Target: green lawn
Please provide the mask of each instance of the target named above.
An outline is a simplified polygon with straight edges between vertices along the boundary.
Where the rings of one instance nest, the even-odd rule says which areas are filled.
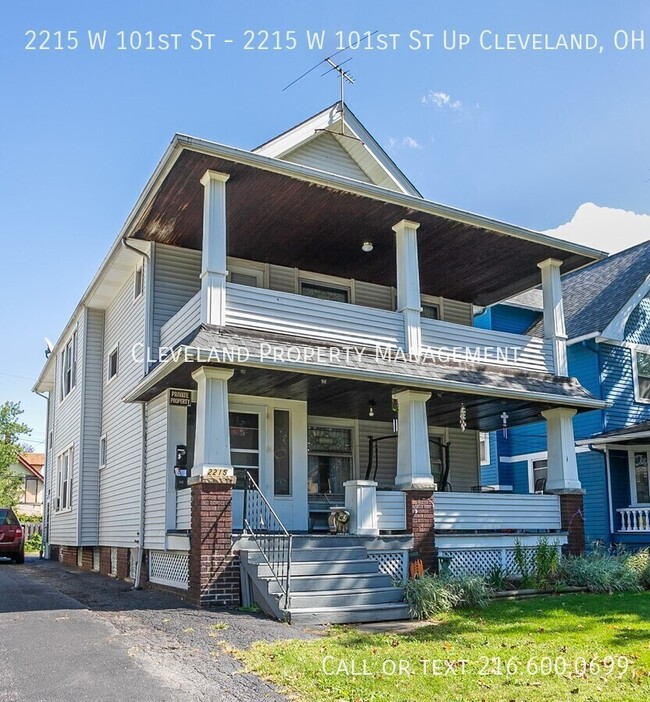
[[[334,627],[327,636],[308,641],[291,640],[274,644],[257,643],[249,650],[237,653],[248,669],[280,685],[292,697],[313,702],[388,700],[395,701],[478,700],[531,701],[578,700],[643,702],[650,699],[650,592],[636,594],[552,596],[519,601],[497,602],[480,611],[455,611],[441,616],[440,621],[405,634],[364,634],[351,627]]]

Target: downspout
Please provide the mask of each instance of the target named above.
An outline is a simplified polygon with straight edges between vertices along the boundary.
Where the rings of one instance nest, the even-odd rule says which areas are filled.
[[[147,430],[146,421],[146,402],[141,402],[141,460],[140,483],[140,503],[139,526],[137,542],[138,548],[134,586],[136,590],[142,589],[141,583],[142,565],[144,554],[145,510],[146,451]],[[146,259],[147,265],[145,273],[146,286],[144,330],[144,376],[148,372],[151,338],[151,320],[150,307],[152,299],[153,266],[149,254],[129,244],[126,237],[122,237],[122,246],[137,253]]]
[[[50,409],[50,397],[34,389],[34,393],[46,400],[48,404],[47,412],[46,433],[46,462],[44,467],[43,486],[43,521],[41,545],[39,556],[42,559],[47,548],[49,558],[49,545],[46,536],[49,541],[49,511],[47,508],[47,492],[46,487],[48,454],[51,452],[51,446],[49,445]]]
[[[613,532],[613,526],[612,509],[611,496],[609,472],[608,456],[606,450],[596,448],[593,444],[588,444],[589,451],[599,454],[603,457],[605,470],[605,481],[607,497],[606,505],[608,513],[607,520],[609,525],[610,537],[607,541],[611,541],[611,535]]]

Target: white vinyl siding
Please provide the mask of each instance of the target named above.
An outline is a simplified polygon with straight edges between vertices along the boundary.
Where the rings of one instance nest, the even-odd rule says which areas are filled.
[[[297,278],[296,269],[288,267],[275,265],[271,264],[269,267],[269,288],[276,291],[294,293],[296,292],[296,284]]]
[[[444,298],[443,303],[442,320],[453,323],[472,326],[473,324],[473,309],[471,304]]]
[[[392,423],[367,420],[358,420],[358,449],[359,463],[357,473],[358,479],[365,479],[368,462],[369,448],[369,436],[378,437],[393,434]],[[376,480],[380,488],[389,488],[394,486],[397,460],[397,439],[387,439],[377,443],[378,457],[378,465]],[[369,478],[373,480],[373,473]]]
[[[48,497],[51,501],[49,540],[50,544],[77,546],[78,536],[78,476],[80,457],[81,417],[82,393],[76,390],[70,393],[61,402],[63,375],[63,354],[58,354],[56,360],[55,385],[52,398],[56,398],[51,404],[53,438],[47,465],[52,478],[48,486]],[[70,446],[74,446],[72,466],[70,467],[72,483],[71,502],[73,509],[63,512],[54,510],[54,500],[57,495],[56,477],[57,473],[57,457]],[[82,378],[85,359],[82,350],[84,346],[86,316],[82,311],[73,322],[77,338],[76,371],[77,378]]]
[[[394,309],[394,296],[392,287],[379,285],[362,281],[355,281],[355,304],[390,311]]]
[[[168,414],[167,401],[167,392],[148,402],[147,415],[146,476],[145,481],[146,488],[145,507],[145,548],[152,549],[164,549],[166,532],[166,508],[168,476],[167,427]]]
[[[180,530],[187,529],[188,531],[191,527],[191,495],[189,489],[177,491],[176,514],[176,528]]]
[[[307,166],[367,183],[371,182],[368,176],[348,153],[343,149],[332,135],[327,133],[321,133],[320,135],[312,139],[286,156],[284,160],[297,164]]]
[[[133,273],[125,283],[105,313],[105,326],[104,349],[112,349],[119,343],[122,355],[120,370],[117,376],[104,386],[101,433],[113,437],[108,454],[106,466],[101,470],[100,478],[99,545],[132,547],[138,538],[140,503],[140,484],[142,453],[142,426],[140,405],[136,403],[125,403],[121,398],[136,385],[143,375],[143,364],[133,361],[130,349],[144,340],[144,325],[145,295],[133,301]],[[106,366],[103,377],[107,377]],[[149,272],[145,268],[145,278]]]
[[[81,469],[79,479],[81,520],[79,545],[96,545],[98,537],[99,487],[99,441],[101,434],[102,397],[103,389],[103,351],[104,315],[103,310],[87,309],[85,314],[86,330],[83,347],[85,359],[83,371],[82,392],[83,405],[80,450]]]
[[[160,244],[156,244],[154,250],[154,285],[152,346],[155,350],[159,346],[160,328],[184,306],[200,289],[201,252],[194,250]]]
[[[470,430],[462,431],[458,428],[449,428],[448,433],[450,448],[450,466],[449,479],[453,492],[467,492],[479,484],[479,455],[478,432]]]

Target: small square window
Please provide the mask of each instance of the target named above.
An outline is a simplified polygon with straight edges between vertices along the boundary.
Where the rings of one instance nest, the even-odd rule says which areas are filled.
[[[117,375],[118,371],[118,348],[115,348],[110,354],[108,358],[108,370],[107,368],[108,376],[108,380],[110,380]]]
[[[134,279],[134,299],[138,298],[142,295],[143,289],[143,267],[136,268]]]
[[[440,319],[440,311],[438,305],[430,304],[422,304],[422,310],[421,317],[425,319],[429,319],[436,320]]]
[[[635,354],[635,366],[636,372],[635,376],[636,382],[636,400],[640,402],[650,402],[650,354],[644,353],[637,351]]]
[[[302,295],[323,300],[347,303],[350,301],[350,293],[349,289],[341,286],[330,285],[301,281],[300,288],[300,292]]]

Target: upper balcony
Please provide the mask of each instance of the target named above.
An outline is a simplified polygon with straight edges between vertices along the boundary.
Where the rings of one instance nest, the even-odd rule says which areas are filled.
[[[404,320],[401,313],[341,302],[318,299],[301,295],[230,283],[226,284],[226,325],[294,336],[304,341],[329,342],[348,347],[376,346],[392,354],[406,347]],[[432,353],[443,361],[475,359],[477,365],[554,374],[552,342],[523,335],[504,333],[433,319],[421,319],[422,343],[422,354]],[[172,348],[201,324],[201,293],[199,292],[160,329],[160,346]]]

